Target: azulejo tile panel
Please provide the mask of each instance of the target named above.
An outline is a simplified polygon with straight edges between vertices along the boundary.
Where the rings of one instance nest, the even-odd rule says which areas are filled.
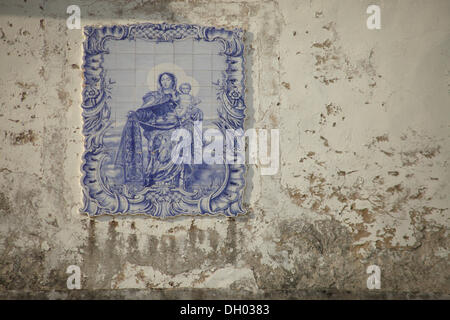
[[[244,101],[244,49],[242,29],[228,30],[195,25],[157,24],[146,23],[133,25],[89,26],[84,28],[85,39],[84,44],[83,132],[85,139],[82,169],[82,185],[85,205],[81,211],[91,216],[127,214],[142,214],[162,218],[184,215],[222,215],[233,216],[244,213],[242,205],[246,166],[242,161],[238,161],[238,148],[226,147],[226,135],[231,132],[243,134],[246,107]]]

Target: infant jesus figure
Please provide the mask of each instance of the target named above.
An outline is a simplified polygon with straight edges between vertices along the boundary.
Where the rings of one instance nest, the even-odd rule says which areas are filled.
[[[188,83],[182,83],[179,88],[179,94],[176,100],[177,106],[175,109],[178,119],[182,122],[188,118],[193,107],[201,103],[201,100],[196,98],[190,94],[191,89],[191,85]]]

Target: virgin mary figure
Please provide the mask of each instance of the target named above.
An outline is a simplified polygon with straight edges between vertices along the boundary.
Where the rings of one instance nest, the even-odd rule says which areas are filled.
[[[127,121],[123,130],[119,147],[116,155],[115,164],[121,166],[124,171],[124,179],[126,184],[134,184],[149,187],[180,187],[180,178],[184,171],[184,165],[174,163],[171,159],[171,154],[174,143],[171,139],[172,131],[180,127],[180,122],[175,111],[178,96],[176,75],[165,71],[158,76],[158,91],[150,91],[143,98],[143,104],[138,110],[129,112]],[[147,164],[144,168],[144,159],[142,147],[141,127],[148,144]]]

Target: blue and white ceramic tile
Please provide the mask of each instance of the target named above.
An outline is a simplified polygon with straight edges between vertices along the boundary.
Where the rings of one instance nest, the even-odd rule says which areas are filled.
[[[233,216],[243,213],[242,206],[243,189],[245,185],[245,164],[176,164],[162,155],[169,154],[174,146],[170,139],[172,132],[180,128],[193,128],[193,121],[202,120],[203,130],[214,127],[224,133],[228,129],[242,129],[245,116],[243,43],[241,30],[227,30],[195,25],[163,24],[118,25],[101,27],[85,27],[83,110],[85,145],[82,168],[82,182],[84,197],[83,212],[93,216],[105,214],[142,214],[162,218],[184,215],[212,215],[221,214]],[[174,116],[178,102],[177,97],[182,83],[189,83],[191,87],[189,94],[199,102],[189,110],[189,116],[182,122]]]

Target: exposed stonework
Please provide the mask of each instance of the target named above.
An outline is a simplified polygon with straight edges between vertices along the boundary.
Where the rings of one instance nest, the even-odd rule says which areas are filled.
[[[2,92],[0,99],[0,186],[0,298],[33,296],[51,298],[149,298],[227,298],[344,298],[353,297],[368,298],[448,297],[450,287],[449,192],[449,97],[450,43],[448,38],[450,3],[446,1],[392,1],[382,4],[382,30],[370,31],[365,27],[368,2],[314,1],[80,1],[82,25],[146,22],[193,23],[227,28],[240,27],[246,31],[247,104],[249,109],[246,128],[280,128],[280,170],[275,176],[261,176],[257,166],[250,166],[245,197],[246,216],[235,218],[213,217],[185,217],[164,221],[140,216],[90,219],[78,213],[81,204],[80,169],[83,140],[81,133],[82,30],[67,30],[66,23],[68,1],[11,1],[4,2],[0,16],[0,85]],[[82,291],[70,292],[66,289],[66,267],[77,264],[82,270]],[[381,292],[368,292],[366,268],[372,264],[380,266],[382,273]],[[145,293],[136,289],[154,289]]]

